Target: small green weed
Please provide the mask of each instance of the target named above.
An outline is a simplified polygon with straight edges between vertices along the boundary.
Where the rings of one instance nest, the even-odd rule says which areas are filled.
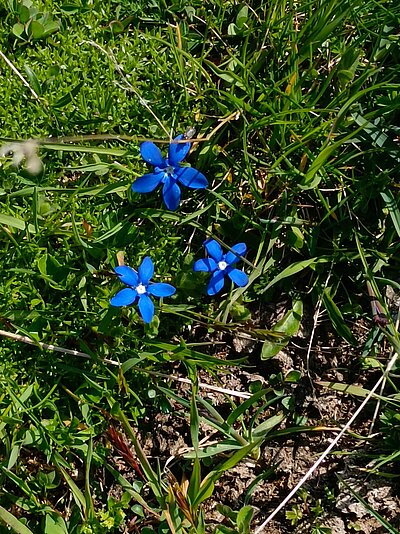
[[[12,27],[12,35],[19,40],[28,43],[34,40],[46,39],[50,35],[59,30],[60,26],[59,21],[53,19],[52,15],[47,12],[41,12],[34,6],[32,0],[8,0],[8,7],[10,11],[9,18],[13,17],[17,20]]]

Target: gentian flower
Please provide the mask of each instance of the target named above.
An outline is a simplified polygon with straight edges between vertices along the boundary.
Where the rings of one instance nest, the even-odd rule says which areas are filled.
[[[142,158],[148,163],[154,166],[154,172],[139,177],[132,185],[132,190],[137,193],[147,193],[152,192],[158,185],[163,184],[163,188],[162,193],[164,202],[167,208],[172,211],[176,210],[179,205],[181,193],[178,183],[192,189],[202,189],[207,187],[208,181],[204,175],[192,167],[182,167],[178,164],[185,158],[189,151],[191,143],[170,143],[168,151],[168,158],[164,159],[159,148],[152,142],[146,141],[141,144],[140,151]],[[180,134],[173,140],[180,140],[184,139],[184,134]]]
[[[167,297],[172,295],[177,291],[172,285],[165,283],[149,283],[154,273],[154,266],[150,257],[145,257],[139,267],[137,272],[129,266],[119,266],[115,268],[115,272],[128,287],[121,290],[110,300],[111,305],[119,307],[122,306],[127,306],[135,302],[137,298],[140,315],[145,323],[150,323],[154,315],[154,304],[149,296],[160,297]]]
[[[215,295],[223,288],[225,276],[228,275],[231,280],[238,286],[243,287],[248,284],[248,276],[242,271],[232,266],[239,261],[241,256],[245,254],[247,248],[245,243],[239,243],[233,246],[231,250],[223,255],[223,250],[218,242],[212,239],[208,239],[204,243],[206,249],[208,253],[209,257],[196,261],[193,268],[194,271],[204,271],[213,273],[207,288],[208,295]]]

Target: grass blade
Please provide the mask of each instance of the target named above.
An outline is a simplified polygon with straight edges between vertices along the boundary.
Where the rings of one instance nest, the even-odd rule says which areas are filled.
[[[349,484],[343,480],[343,479],[340,475],[336,474],[336,475],[340,481],[353,496],[360,504],[362,504],[369,513],[391,534],[399,534],[398,530],[392,526],[362,498],[357,492],[353,490]]]
[[[1,506],[0,507],[0,519],[10,527],[15,533],[20,534],[33,534],[33,532],[20,521],[16,517]]]

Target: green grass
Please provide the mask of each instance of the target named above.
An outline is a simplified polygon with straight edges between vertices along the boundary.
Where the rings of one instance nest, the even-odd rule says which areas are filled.
[[[221,474],[274,438],[313,430],[294,408],[291,384],[301,377],[270,376],[270,388],[253,392],[247,401],[230,401],[231,414],[218,414],[197,383],[197,370],[204,368],[216,381],[226,365],[212,346],[197,346],[196,327],[206,328],[211,337],[241,329],[263,344],[260,357],[271,358],[297,333],[304,310],[321,305],[337,335],[356,347],[363,343],[351,329],[353,321],[371,317],[366,279],[380,298],[387,283],[398,289],[400,215],[398,203],[399,41],[397,30],[400,8],[394,0],[358,2],[329,0],[254,2],[247,5],[229,1],[201,2],[56,1],[32,2],[37,14],[13,0],[0,6],[0,95],[1,139],[7,140],[41,139],[39,151],[45,170],[36,176],[12,166],[10,158],[0,159],[1,329],[31,338],[33,345],[2,339],[0,373],[0,519],[16,532],[114,532],[135,515],[140,532],[209,532],[202,505]],[[183,189],[181,207],[172,214],[163,207],[160,190],[148,195],[133,194],[129,185],[147,170],[140,157],[138,139],[157,139],[165,152],[170,137],[192,126],[196,128],[198,141],[187,160],[210,179],[207,192]],[[118,252],[123,250],[126,264],[136,268],[147,254],[156,264],[156,280],[168,280],[178,288],[177,294],[156,309],[160,319],[144,327],[135,308],[111,309],[108,301],[122,285],[112,275]],[[139,444],[146,419],[164,410],[188,421],[194,452],[181,462],[190,480],[187,492],[167,479],[163,466],[147,460]],[[243,264],[251,283],[245,290],[226,287],[222,298],[209,299],[205,294],[206,278],[192,273],[193,260],[203,257],[202,242],[210,235],[228,246],[245,240],[249,252]],[[112,462],[113,448],[105,434],[111,425],[129,436],[146,480],[125,481]],[[389,404],[398,390],[397,377],[393,378],[382,406],[384,449],[376,445],[377,463],[392,457],[398,404]],[[284,320],[268,331],[259,318],[270,301],[276,302],[283,294],[291,303]],[[228,514],[226,532],[249,532],[252,514],[247,507],[240,514]],[[218,443],[212,450],[199,450],[200,419],[218,429]],[[173,381],[152,376],[148,372],[187,375],[193,381],[192,394],[184,399]],[[367,369],[376,363],[378,327],[372,327],[362,358]],[[102,476],[125,491],[121,501],[103,495]],[[39,348],[41,342],[89,354],[89,359]],[[398,335],[390,321],[379,340],[398,348]],[[35,38],[33,18],[43,26],[54,20],[50,35]]]

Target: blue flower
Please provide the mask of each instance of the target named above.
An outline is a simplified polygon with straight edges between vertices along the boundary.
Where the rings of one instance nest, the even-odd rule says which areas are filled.
[[[158,185],[163,184],[163,188],[162,193],[165,204],[169,210],[176,210],[179,205],[181,193],[178,183],[192,189],[202,189],[207,187],[208,181],[204,175],[192,167],[182,167],[178,164],[184,160],[190,149],[191,142],[183,143],[170,143],[168,151],[168,158],[164,159],[159,148],[154,143],[146,141],[141,144],[140,149],[142,158],[148,163],[154,166],[154,172],[139,177],[132,185],[132,190],[137,193],[147,193],[152,192]],[[180,134],[173,140],[180,140],[184,139],[184,134]]]
[[[165,283],[149,283],[154,273],[154,266],[150,257],[145,257],[139,267],[137,272],[130,267],[126,266],[119,266],[115,268],[115,272],[120,278],[122,282],[128,286],[117,293],[110,301],[111,305],[119,307],[122,306],[127,306],[134,303],[138,297],[138,303],[139,311],[145,323],[150,323],[154,315],[154,305],[149,295],[160,298],[171,296],[177,291],[172,285]]]
[[[194,271],[204,271],[213,273],[207,288],[208,295],[214,295],[221,291],[224,285],[224,279],[226,275],[238,286],[243,287],[247,285],[249,280],[246,274],[242,271],[232,266],[239,261],[241,256],[245,254],[247,248],[245,243],[239,243],[233,246],[231,250],[225,254],[218,242],[212,239],[208,239],[204,243],[206,249],[208,253],[209,257],[196,261],[193,268]]]

